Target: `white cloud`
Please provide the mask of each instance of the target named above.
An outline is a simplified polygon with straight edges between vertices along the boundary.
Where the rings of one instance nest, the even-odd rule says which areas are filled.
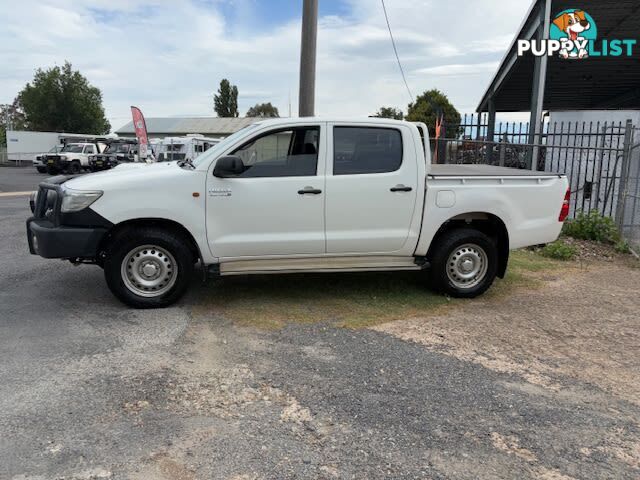
[[[221,78],[228,78],[239,87],[241,114],[256,102],[271,101],[286,115],[290,95],[296,113],[300,32],[299,20],[259,29],[249,0],[234,0],[238,7],[232,24],[219,12],[219,1],[119,0],[26,0],[15,2],[0,0],[5,14],[0,30],[0,60],[4,68],[0,76],[0,103],[8,103],[32,76],[35,68],[59,65],[68,60],[102,90],[107,115],[115,129],[130,120],[129,105],[136,104],[149,116],[192,115],[212,115],[212,96]],[[386,3],[400,55],[414,96],[429,88],[438,88],[446,93],[460,110],[469,111],[475,107],[529,5],[529,1],[469,0],[393,0]],[[316,110],[319,115],[370,115],[383,105],[396,106],[406,111],[409,98],[400,77],[379,2],[372,0],[348,0],[348,15],[322,17],[319,23]]]
[[[457,77],[483,75],[495,72],[500,62],[484,62],[486,63],[468,64],[449,64],[419,69],[414,72],[418,74],[436,76],[453,76]]]

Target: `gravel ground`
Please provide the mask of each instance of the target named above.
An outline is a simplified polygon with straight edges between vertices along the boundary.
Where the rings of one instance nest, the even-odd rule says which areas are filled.
[[[368,329],[352,330],[319,323],[289,325],[280,329],[264,330],[241,325],[199,308],[216,291],[212,284],[203,285],[195,279],[188,296],[175,308],[138,312],[121,306],[108,292],[99,268],[45,260],[28,255],[23,224],[28,212],[25,197],[0,197],[0,479],[162,479],[405,478],[451,479],[504,478],[560,480],[613,478],[634,479],[640,476],[638,293],[640,271],[615,263],[540,273],[536,286],[507,296],[492,295],[433,314]],[[17,191],[33,189],[41,175],[0,168],[0,189],[14,181]]]

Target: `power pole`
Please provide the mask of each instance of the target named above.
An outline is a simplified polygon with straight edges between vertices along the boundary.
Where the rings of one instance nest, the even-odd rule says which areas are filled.
[[[303,7],[301,42],[300,76],[299,97],[299,117],[314,116],[315,92],[316,50],[318,7],[318,0],[304,0]]]

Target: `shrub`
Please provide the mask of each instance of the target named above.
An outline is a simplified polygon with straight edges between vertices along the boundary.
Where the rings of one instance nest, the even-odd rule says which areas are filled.
[[[577,253],[577,249],[573,246],[569,245],[560,240],[555,241],[555,242],[548,244],[542,249],[541,253],[543,256],[555,259],[568,261],[574,258]]]
[[[619,253],[626,254],[632,253],[631,252],[631,248],[628,242],[621,240],[616,243],[614,247],[615,251]]]
[[[578,212],[576,219],[566,221],[563,229],[563,233],[568,236],[579,239],[596,241],[602,243],[615,244],[620,241],[620,235],[613,219],[609,217],[603,216],[596,210],[593,210],[587,214],[583,212]]]

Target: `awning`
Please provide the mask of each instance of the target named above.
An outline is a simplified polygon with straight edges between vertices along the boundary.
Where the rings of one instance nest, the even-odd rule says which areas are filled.
[[[579,8],[589,13],[597,23],[598,43],[602,39],[638,39],[639,43],[634,48],[633,57],[624,56],[592,57],[580,60],[564,60],[556,54],[548,59],[544,97],[542,108],[550,111],[571,110],[618,109],[640,109],[640,0],[583,0],[579,2],[563,0],[550,0],[552,17],[567,9]],[[546,0],[535,0],[514,40],[477,108],[478,112],[489,111],[489,102],[491,98],[496,112],[527,112],[532,110],[533,87],[536,83],[535,58],[531,53],[521,57],[517,57],[517,39],[534,39],[545,16]]]

